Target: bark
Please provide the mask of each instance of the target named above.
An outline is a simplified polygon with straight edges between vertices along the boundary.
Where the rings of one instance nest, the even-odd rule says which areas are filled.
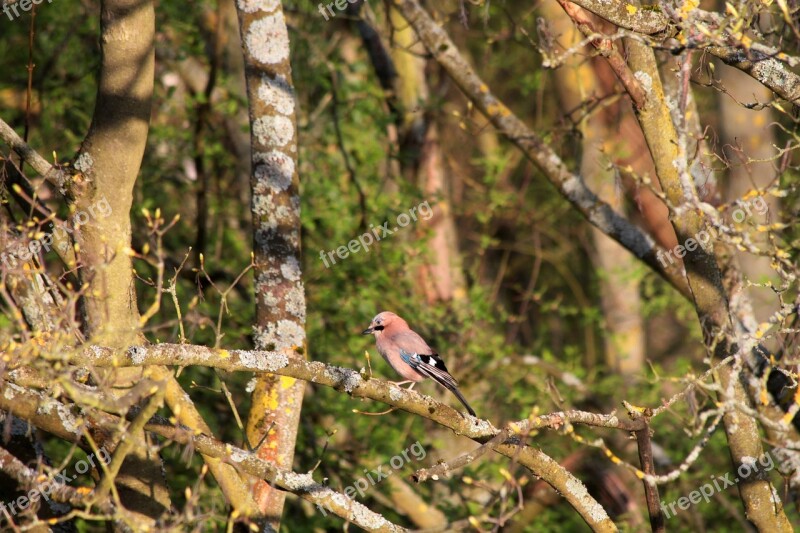
[[[100,202],[108,202],[110,216],[95,216],[76,233],[76,255],[81,283],[90,288],[83,294],[82,313],[86,336],[120,346],[139,339],[139,316],[135,294],[131,258],[125,251],[131,244],[130,213],[134,188],[147,140],[153,91],[155,18],[152,1],[106,0],[101,5],[101,35],[102,61],[95,109],[89,131],[77,155],[74,166],[77,172],[66,191],[79,213],[92,214]],[[170,501],[159,458],[148,446],[139,446],[128,456],[115,479],[124,506],[153,520],[170,509]],[[119,371],[112,374],[117,386],[129,386],[141,377],[141,372]],[[144,439],[144,434],[140,432],[138,438]]]
[[[299,358],[305,351],[305,297],[300,267],[301,257],[299,177],[297,173],[297,144],[295,98],[292,82],[288,33],[281,3],[275,0],[257,4],[242,2],[237,3],[243,49],[251,128],[251,211],[253,215],[256,313],[253,342],[258,349],[289,350]],[[258,376],[247,424],[247,435],[251,446],[259,446],[257,456],[291,470],[305,383],[291,378],[268,374]],[[254,484],[254,499],[266,518],[264,529],[278,531],[286,493],[274,489],[261,479]]]
[[[79,172],[69,192],[75,199],[76,207],[88,213],[93,205],[105,199],[109,203],[111,214],[107,217],[97,217],[80,232],[78,260],[85,267],[81,270],[82,282],[91,283],[93,290],[87,293],[84,312],[87,331],[94,336],[106,336],[116,342],[127,343],[138,336],[139,320],[134,289],[131,258],[124,251],[130,244],[131,231],[130,216],[134,187],[144,152],[149,126],[154,70],[154,15],[152,2],[129,0],[107,0],[101,7],[102,32],[101,39],[103,56],[96,105],[90,129],[77,155],[74,167]]]
[[[629,55],[629,63],[639,79],[644,80],[647,91],[647,105],[637,114],[656,167],[659,180],[671,207],[671,219],[680,243],[685,243],[689,239],[710,228],[709,210],[704,210],[688,165],[686,131],[679,135],[674,126],[665,97],[653,50],[635,39],[627,38],[626,45]],[[713,359],[718,361],[732,355],[742,356],[742,346],[730,317],[729,300],[714,250],[698,247],[684,256],[686,274],[706,346]],[[787,531],[791,528],[775,490],[766,478],[748,481],[737,486],[748,517],[758,528],[773,531]],[[763,453],[758,426],[754,418],[738,410],[728,411],[723,418],[733,465],[737,468],[751,458],[761,457]],[[733,364],[722,367],[717,377],[722,387],[721,399],[750,407],[752,404],[742,381],[742,368],[740,359]]]
[[[455,409],[431,398],[377,379],[368,378],[354,370],[326,365],[316,361],[310,362],[294,356],[293,350],[271,351],[219,350],[201,346],[161,344],[150,346],[134,346],[123,352],[95,346],[71,357],[74,362],[102,367],[112,364],[144,366],[160,364],[186,366],[198,364],[230,371],[255,371],[261,373],[273,373],[333,388],[356,398],[368,398],[399,408],[448,428],[459,434],[482,443],[492,440],[500,431],[487,421],[465,416]],[[626,419],[615,415],[602,415],[580,411],[563,411],[509,423],[511,437],[493,446],[493,450],[516,461],[544,480],[563,495],[569,503],[595,531],[617,531],[615,526],[605,511],[588,492],[584,484],[550,457],[534,446],[520,444],[520,438],[542,428],[560,428],[569,423],[632,431],[643,428],[643,421]],[[0,397],[0,409],[4,405]]]

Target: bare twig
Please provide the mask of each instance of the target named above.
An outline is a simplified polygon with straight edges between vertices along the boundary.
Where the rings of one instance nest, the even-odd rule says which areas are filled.
[[[643,478],[643,483],[648,511],[650,518],[651,530],[655,533],[663,533],[665,530],[665,520],[660,507],[660,500],[657,485]],[[642,417],[645,419],[645,427],[635,432],[638,448],[640,462],[642,470],[646,475],[655,476],[655,471],[651,443],[649,422],[646,417]]]

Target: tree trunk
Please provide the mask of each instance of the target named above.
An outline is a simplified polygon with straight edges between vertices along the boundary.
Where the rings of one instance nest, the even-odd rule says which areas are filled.
[[[73,198],[77,213],[94,214],[90,222],[76,231],[76,258],[80,267],[78,271],[82,284],[89,287],[82,301],[83,320],[87,338],[94,342],[122,348],[143,339],[141,335],[131,259],[126,250],[131,246],[131,210],[134,185],[138,176],[148,134],[154,78],[154,51],[155,17],[152,1],[126,0],[104,0],[101,5],[101,36],[102,60],[96,104],[91,126],[74,163],[76,174],[67,193]],[[154,519],[170,509],[170,500],[158,455],[148,446],[136,446],[126,459],[115,480],[123,503],[129,510]],[[120,369],[113,372],[114,383],[119,387],[128,387],[142,378],[141,369]],[[142,431],[132,437],[144,443],[147,439]],[[107,209],[108,216],[95,215],[100,209]]]
[[[259,350],[293,350],[297,358],[305,354],[305,298],[300,266],[301,257],[299,177],[297,173],[297,144],[295,98],[291,73],[289,39],[281,3],[266,2],[263,8],[237,3],[243,48],[251,130],[251,207],[254,229],[256,320],[254,328],[254,345]],[[273,462],[282,468],[291,469],[305,384],[301,381],[262,373],[257,379],[247,424],[247,435],[251,446],[258,446],[257,453],[259,457]],[[278,531],[286,493],[274,489],[260,479],[254,485],[254,499],[266,518],[264,530]]]

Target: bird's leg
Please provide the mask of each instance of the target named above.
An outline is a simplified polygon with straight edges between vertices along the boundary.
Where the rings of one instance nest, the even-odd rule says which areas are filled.
[[[406,380],[402,381],[389,381],[389,383],[391,383],[399,387],[408,383],[410,383],[410,385],[405,389],[408,390],[412,390],[416,384],[416,382],[411,380]]]

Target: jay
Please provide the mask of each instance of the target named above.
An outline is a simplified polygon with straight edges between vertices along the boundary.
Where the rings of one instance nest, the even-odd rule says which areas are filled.
[[[435,351],[427,344],[423,338],[409,327],[408,323],[395,313],[384,311],[375,316],[367,329],[362,332],[363,335],[373,334],[375,338],[378,351],[394,370],[400,374],[406,381],[401,383],[412,382],[412,385],[426,378],[432,379],[452,392],[461,402],[472,416],[476,416],[474,411],[460,392],[457,386],[457,382],[448,371],[443,361]]]

